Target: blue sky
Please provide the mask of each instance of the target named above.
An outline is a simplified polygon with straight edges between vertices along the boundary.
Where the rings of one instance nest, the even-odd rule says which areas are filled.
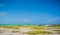
[[[0,23],[5,24],[59,24],[60,22],[59,23],[60,19],[60,1],[58,0],[2,0],[4,1],[0,1]]]

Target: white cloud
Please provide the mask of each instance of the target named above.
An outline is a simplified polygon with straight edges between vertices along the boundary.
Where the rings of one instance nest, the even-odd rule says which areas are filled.
[[[4,16],[8,14],[7,12],[0,12],[0,16]]]
[[[24,19],[25,22],[30,22],[32,21],[28,19]]]

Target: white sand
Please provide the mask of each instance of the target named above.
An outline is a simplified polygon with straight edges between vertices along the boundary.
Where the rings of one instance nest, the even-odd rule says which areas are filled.
[[[0,28],[0,35],[30,35],[28,34],[23,34],[19,32],[29,32],[31,30],[26,29],[28,28],[18,29],[12,29],[8,28],[10,29],[6,28]],[[20,31],[18,32],[11,32],[13,31]],[[53,35],[51,34],[44,34],[47,35]],[[60,35],[60,34],[52,34],[55,35]],[[43,35],[41,34],[36,34],[39,35]]]

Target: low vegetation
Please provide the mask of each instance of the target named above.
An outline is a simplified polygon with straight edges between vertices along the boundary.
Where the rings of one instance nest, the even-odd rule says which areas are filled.
[[[54,26],[56,25],[50,26],[22,26],[18,25],[16,26],[0,26],[0,28],[5,28],[9,29],[7,28],[12,29],[16,29],[16,30],[14,31],[10,31],[13,33],[18,33],[16,32],[20,33],[25,34],[31,34],[29,35],[34,34],[32,35],[41,34],[53,34],[53,32],[45,31],[41,31],[44,30],[51,30],[57,32],[59,34],[60,34],[60,30],[57,29],[60,29],[60,26]],[[21,30],[17,31],[16,31],[18,29],[21,29],[22,28],[28,28],[32,30],[32,31],[24,32],[19,31]],[[2,31],[1,29],[0,33],[4,32]],[[56,29],[58,30],[53,30]],[[33,30],[34,30],[35,31],[33,31]]]

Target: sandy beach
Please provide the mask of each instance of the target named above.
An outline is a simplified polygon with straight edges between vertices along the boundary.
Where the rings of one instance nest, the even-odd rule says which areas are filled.
[[[23,34],[23,32],[25,32],[34,31],[28,28],[23,28],[17,29],[5,28],[0,28],[0,35],[31,35],[29,34]],[[56,34],[52,33],[54,34],[43,34],[46,35],[60,35],[60,34]],[[41,34],[35,34],[38,35],[43,35]],[[33,34],[32,33],[32,35],[33,35]]]

